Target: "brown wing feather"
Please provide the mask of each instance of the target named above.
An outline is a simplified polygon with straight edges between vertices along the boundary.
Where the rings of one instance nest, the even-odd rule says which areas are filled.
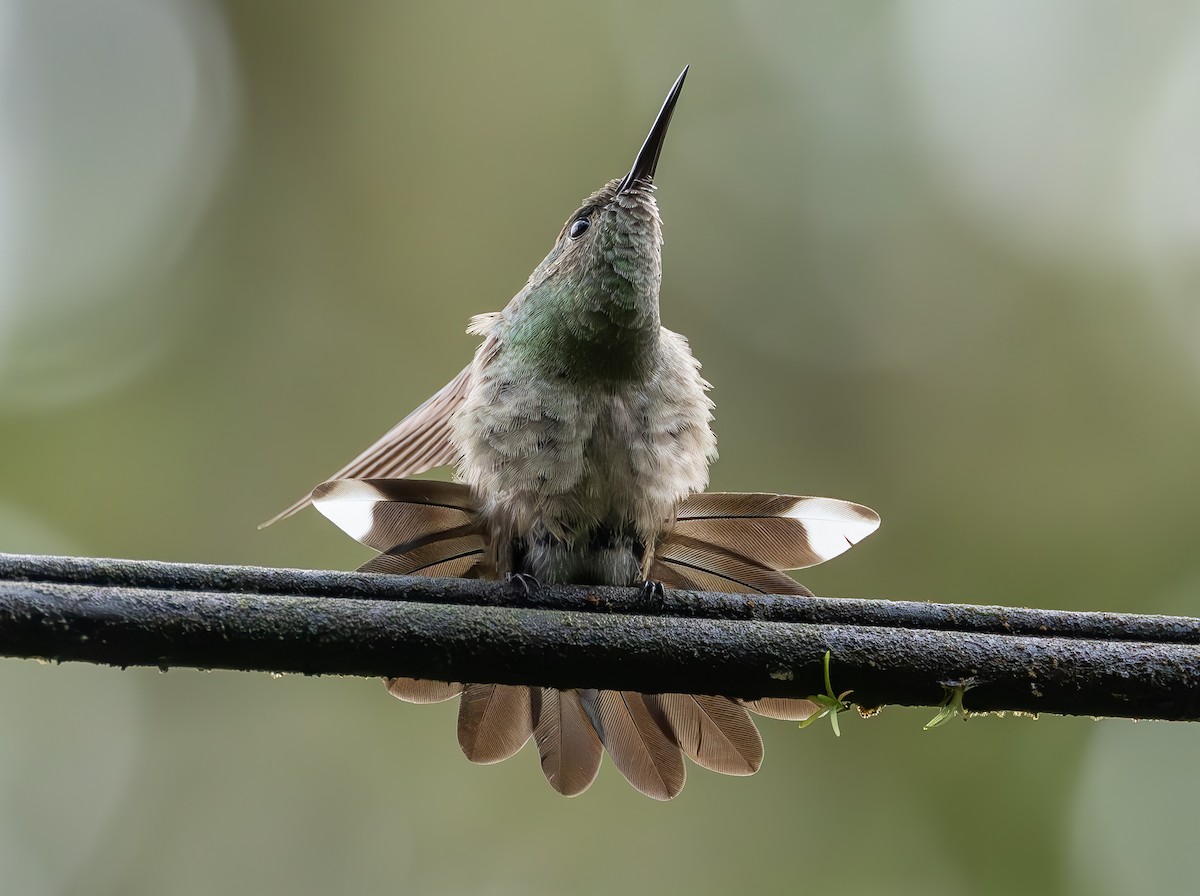
[[[465,685],[460,702],[457,733],[461,749],[471,762],[486,764],[500,762],[516,754],[533,734],[531,694],[528,687],[501,685],[475,685]]]
[[[453,379],[353,460],[332,476],[329,480],[344,479],[400,478],[412,476],[436,467],[454,463],[458,454],[450,440],[450,419],[461,404],[470,386],[472,365],[468,365]],[[292,515],[310,504],[313,497],[309,493],[259,527],[263,528]]]
[[[560,691],[543,687],[534,702],[535,716],[534,736],[539,750],[542,770],[547,780],[556,791],[566,796],[575,796],[587,790],[597,775],[604,750],[591,721],[583,709],[580,693],[574,690]]]
[[[653,711],[642,694],[626,691],[599,691],[592,716],[601,740],[617,767],[633,787],[646,795],[659,800],[671,799],[681,791],[686,776],[681,751],[666,720],[654,705]]]
[[[733,775],[752,775],[760,768],[763,757],[763,742],[756,727],[743,706],[730,698],[679,694],[646,695],[647,704],[656,704],[668,722],[676,740],[688,756],[700,766],[719,773]]]

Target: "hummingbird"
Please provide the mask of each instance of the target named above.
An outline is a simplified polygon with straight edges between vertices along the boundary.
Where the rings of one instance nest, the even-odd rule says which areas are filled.
[[[629,171],[593,192],[569,215],[549,253],[503,310],[472,317],[468,331],[483,338],[471,364],[346,466],[267,523],[287,517],[311,504],[347,533],[380,553],[360,568],[369,572],[508,579],[521,589],[554,583],[641,587],[648,599],[668,588],[745,593],[812,594],[784,571],[813,565],[838,555],[876,529],[880,517],[866,506],[829,498],[756,493],[706,493],[709,466],[717,457],[709,388],[685,338],[660,324],[662,224],[655,195],[655,174],[666,134],[687,74],[686,66],[672,86]],[[597,775],[604,751],[634,788],[655,799],[672,799],[685,784],[684,755],[702,767],[728,775],[753,775],[763,762],[763,741],[750,714],[802,721],[818,708],[810,700],[773,698],[741,700],[717,696],[439,682],[394,677],[385,681],[394,697],[426,704],[460,697],[458,740],[467,758],[480,764],[504,761],[534,739],[547,782],[566,797],[585,792]],[[438,466],[454,466],[457,482],[409,479]]]

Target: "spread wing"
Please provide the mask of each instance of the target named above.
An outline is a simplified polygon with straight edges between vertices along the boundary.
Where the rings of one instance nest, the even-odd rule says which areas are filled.
[[[348,464],[332,476],[329,480],[360,479],[397,479],[412,476],[436,467],[453,463],[457,458],[457,452],[450,440],[450,419],[462,403],[469,387],[472,367],[468,365],[458,375]],[[309,505],[313,500],[310,492],[258,528],[263,528],[288,517]]]

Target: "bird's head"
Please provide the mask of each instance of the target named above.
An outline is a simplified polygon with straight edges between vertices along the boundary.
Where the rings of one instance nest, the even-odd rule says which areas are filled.
[[[564,224],[553,249],[533,273],[521,301],[514,303],[509,313],[517,339],[524,336],[562,357],[568,353],[590,368],[598,360],[622,379],[650,360],[647,355],[657,343],[659,324],[658,296],[661,279],[662,224],[654,194],[654,175],[671,118],[687,72],[686,67],[673,85],[627,175],[609,182],[583,202]]]

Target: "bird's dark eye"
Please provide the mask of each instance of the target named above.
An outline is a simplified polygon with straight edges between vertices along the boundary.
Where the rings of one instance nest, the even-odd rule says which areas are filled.
[[[585,217],[577,219],[572,223],[568,232],[569,239],[577,239],[585,233],[590,228],[590,221]]]

